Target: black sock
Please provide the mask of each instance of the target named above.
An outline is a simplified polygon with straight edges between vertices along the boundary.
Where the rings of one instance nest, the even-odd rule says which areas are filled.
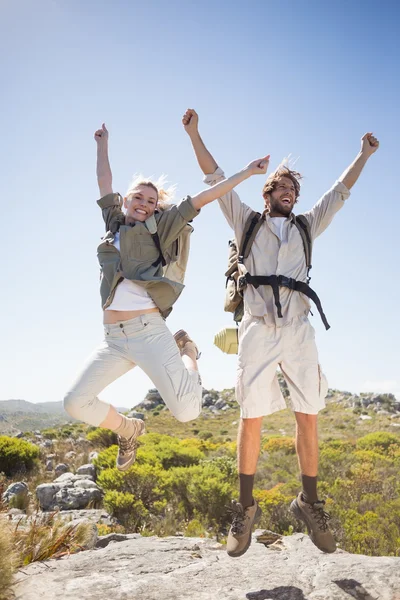
[[[253,496],[252,494],[254,482],[254,475],[240,474],[239,475],[240,492],[239,501],[244,509],[252,505],[253,503]]]
[[[303,487],[302,496],[304,501],[311,504],[312,503],[318,501],[317,490],[317,477],[308,476],[301,474],[302,482],[302,489]]]

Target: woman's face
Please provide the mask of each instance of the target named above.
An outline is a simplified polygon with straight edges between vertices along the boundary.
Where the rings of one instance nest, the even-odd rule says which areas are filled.
[[[124,198],[124,206],[126,209],[126,220],[127,224],[139,221],[143,222],[153,214],[157,205],[158,196],[156,191],[150,186],[143,184],[139,184],[134,190],[130,191],[129,195]]]

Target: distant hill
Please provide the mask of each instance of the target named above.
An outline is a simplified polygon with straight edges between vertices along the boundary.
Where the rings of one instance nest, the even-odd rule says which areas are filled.
[[[14,435],[19,432],[40,430],[58,426],[75,421],[64,410],[62,402],[46,402],[34,403],[21,399],[0,400],[0,434],[7,435]],[[122,412],[126,412],[128,408],[118,408]]]
[[[360,425],[362,431],[375,430],[378,423],[381,430],[399,431],[400,425],[400,401],[392,394],[363,393],[359,395],[348,392],[330,389],[327,396],[327,408],[321,415],[320,424],[327,423],[334,413],[337,420],[339,429],[351,428]],[[237,419],[239,411],[233,388],[220,391],[203,389],[203,412],[199,419],[188,424],[180,424],[172,418],[157,390],[151,389],[140,404],[134,407],[132,414],[141,413],[148,419],[156,416],[153,424],[157,430],[159,426],[164,427],[179,436],[198,428],[202,429],[201,422],[215,418],[215,424],[211,429],[213,433],[217,434],[217,422],[221,425],[220,429],[226,431],[228,436],[234,435],[235,427],[231,427],[232,418]],[[64,411],[62,402],[49,402],[33,403],[20,399],[0,400],[0,434],[14,435],[20,432],[41,430],[66,424],[75,421]],[[272,417],[268,417],[268,424],[281,422],[283,430],[287,425],[285,413],[280,412]],[[284,397],[288,399],[289,391],[283,378],[279,375],[280,384]],[[128,408],[116,408],[121,412],[127,412]]]
[[[51,402],[33,403],[20,399],[12,399],[0,401],[0,434],[8,434],[13,435],[20,431],[27,431],[38,430],[50,427],[59,426],[74,420],[64,411],[62,402]]]

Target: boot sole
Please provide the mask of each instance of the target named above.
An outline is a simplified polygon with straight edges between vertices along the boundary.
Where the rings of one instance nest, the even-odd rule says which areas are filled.
[[[307,521],[299,506],[296,499],[291,502],[290,509],[291,511],[298,521],[306,525],[308,535],[313,544],[321,551],[325,553],[333,553],[336,551],[336,547],[334,550],[329,550],[321,547],[316,544],[312,536],[312,530]]]
[[[233,557],[240,557],[244,554],[246,553],[250,546],[252,541],[252,531],[251,531],[247,545],[238,553],[233,553],[227,552],[228,556]],[[255,525],[259,522],[262,515],[262,511],[260,507],[258,506],[255,517],[252,524],[251,529],[252,530],[254,526]]]

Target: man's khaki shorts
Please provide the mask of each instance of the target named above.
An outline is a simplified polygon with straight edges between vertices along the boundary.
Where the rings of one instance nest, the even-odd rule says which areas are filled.
[[[280,367],[290,392],[290,406],[296,413],[316,414],[325,407],[325,398],[328,388],[327,382],[319,364],[315,338],[315,332],[306,315],[297,316],[282,327],[266,324],[263,318],[245,314],[239,328],[239,342],[236,395],[241,411],[241,418],[254,418],[264,416],[286,408],[286,404],[279,386],[276,369]]]

